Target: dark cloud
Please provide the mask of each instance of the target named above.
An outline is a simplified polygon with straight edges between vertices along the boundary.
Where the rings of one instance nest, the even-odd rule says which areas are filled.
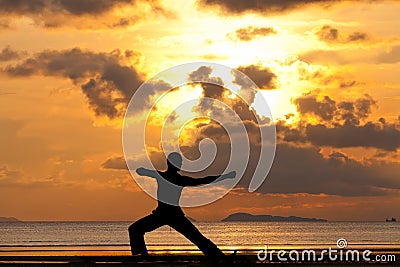
[[[284,120],[283,120],[276,122],[277,140],[292,143],[306,143],[307,141],[306,137],[304,134],[304,130],[301,128],[302,124],[296,125],[287,125]]]
[[[115,157],[111,157],[109,158],[104,162],[102,163],[102,167],[106,169],[126,170],[128,169],[127,165],[124,158],[125,157],[119,156]]]
[[[313,125],[307,125],[305,133],[307,139],[313,144],[319,146],[330,146],[339,148],[348,147],[372,147],[390,151],[396,151],[400,146],[400,130],[394,125],[386,124],[382,126],[376,123],[369,122],[364,125],[360,126],[348,124],[340,125],[333,127],[329,127],[323,124]]]
[[[302,114],[312,114],[324,120],[332,120],[333,117],[336,110],[336,102],[328,96],[324,96],[322,100],[318,101],[315,95],[307,95],[296,98],[292,101],[296,106],[298,111]]]
[[[48,27],[59,27],[74,24],[74,19],[80,19],[83,17],[98,18],[102,15],[102,20],[97,20],[97,27],[105,26],[109,27],[122,26],[127,26],[132,24],[142,16],[139,14],[132,14],[128,17],[121,17],[121,15],[112,13],[118,8],[131,7],[137,8],[139,4],[144,4],[150,7],[153,13],[169,13],[160,4],[157,0],[115,0],[111,1],[107,0],[15,0],[0,0],[0,14],[4,16],[26,16],[31,18],[38,24]],[[73,26],[81,27],[86,26],[90,27],[89,23],[86,25],[82,25],[82,20]],[[144,9],[140,8],[143,14]]]
[[[388,194],[388,189],[400,190],[400,182],[396,175],[400,170],[400,164],[392,162],[372,161],[364,163],[351,158],[343,152],[335,151],[325,158],[317,147],[309,146],[298,146],[285,143],[278,143],[274,162],[266,180],[256,192],[265,194],[272,193],[281,193],[285,194],[294,193],[323,194],[345,196],[380,196]],[[224,130],[216,125],[210,127],[203,125],[206,127],[202,133],[203,136],[212,137],[217,144],[217,157],[210,167],[195,176],[201,176],[213,173],[222,173],[230,158],[229,147]],[[252,152],[250,156],[250,161],[247,169],[237,187],[247,191],[257,160],[257,153]],[[104,162],[102,167],[119,170],[126,169],[126,165],[122,157],[115,157]],[[184,156],[193,160],[201,155],[195,146],[189,147],[181,147]],[[253,147],[256,144],[252,142]]]
[[[373,107],[376,106],[376,101],[367,95],[353,101],[336,101],[325,95],[320,101],[316,95],[308,94],[292,100],[301,116],[300,122],[294,126],[289,127],[282,121],[277,124],[280,139],[287,142],[302,143],[308,143],[317,146],[329,146],[338,148],[351,147],[370,147],[390,151],[396,151],[400,146],[400,130],[398,125],[386,122],[385,118],[381,118],[376,122],[367,121]],[[305,116],[311,116],[319,122],[315,124],[309,123]]]
[[[204,83],[210,83],[222,86],[224,85],[223,81],[221,77],[211,76],[210,76],[213,70],[212,67],[208,66],[201,66],[196,70],[189,74],[189,81],[194,82],[198,82],[200,81]]]
[[[203,89],[203,97],[208,98],[216,99],[220,101],[224,99],[224,94],[230,94],[230,91],[223,87],[224,83],[221,77],[211,76],[212,71],[213,71],[212,67],[208,66],[201,66],[196,70],[189,74],[188,80],[195,83],[198,82]],[[197,108],[196,107],[197,111],[204,111],[212,108],[212,104],[211,104],[209,99],[202,98],[200,101],[201,102]]]
[[[321,26],[323,27],[317,29],[315,33],[320,40],[325,42],[332,43],[349,43],[356,42],[367,41],[371,39],[369,35],[367,33],[361,32],[355,32],[348,34],[340,32],[339,31],[339,30],[328,25]]]
[[[250,41],[258,37],[260,37],[272,35],[277,33],[275,29],[271,27],[263,27],[249,26],[249,27],[237,29],[234,34],[234,38],[239,40],[242,41]],[[232,35],[228,34],[228,38]]]
[[[354,32],[350,34],[349,34],[347,38],[348,43],[349,42],[353,42],[369,40],[370,38],[368,34],[363,32]]]
[[[40,13],[46,10],[58,12],[66,12],[74,15],[93,14],[100,14],[104,12],[108,11],[116,6],[126,4],[131,4],[134,2],[130,0],[118,0],[114,1],[100,0],[78,0],[80,1],[72,0],[15,0],[0,0],[1,11],[5,13],[26,14]]]
[[[355,86],[357,83],[357,81],[353,80],[347,80],[347,81],[342,79],[340,82],[339,87],[342,88],[346,88]]]
[[[318,194],[322,193],[331,195],[352,196],[367,196],[386,195],[385,189],[400,189],[400,182],[395,175],[396,171],[400,171],[400,165],[397,163],[391,163],[375,162],[367,164],[351,159],[345,154],[341,152],[334,152],[326,158],[322,156],[317,148],[313,147],[302,147],[285,144],[278,144],[276,153],[275,160],[267,179],[263,184],[256,192],[265,193],[303,193]],[[384,171],[391,168],[390,172]],[[246,183],[244,180],[244,187]]]
[[[81,0],[77,1],[63,0],[56,1],[53,4],[56,9],[64,10],[71,14],[77,15],[92,14],[101,14],[117,6],[119,6],[134,3],[130,0],[120,0],[114,1],[100,0]]]
[[[86,96],[91,106],[97,115],[105,115],[111,118],[121,116],[125,112],[125,108],[131,97],[136,90],[143,81],[142,75],[132,66],[125,65],[124,60],[133,56],[131,50],[126,53],[122,53],[117,50],[107,53],[100,52],[98,53],[78,48],[67,50],[47,50],[39,53],[15,65],[8,65],[2,71],[10,76],[19,77],[34,75],[52,76],[69,78],[76,84],[80,84],[83,92]],[[157,87],[150,92],[157,91]],[[144,103],[148,100],[144,99]]]
[[[339,34],[337,29],[330,27],[332,26],[325,25],[318,31],[316,33],[320,40],[331,42],[333,41],[337,41],[339,37]]]
[[[379,196],[388,194],[388,189],[400,190],[400,182],[396,175],[400,170],[400,164],[394,162],[372,161],[363,162],[353,159],[344,153],[336,150],[328,156],[324,156],[320,153],[320,149],[314,146],[302,146],[281,142],[277,146],[274,163],[266,180],[256,192],[261,193],[295,193],[324,194],[346,196]],[[200,135],[193,135],[196,140],[192,146],[181,147],[184,156],[193,160],[199,158],[198,143],[204,138],[210,138],[217,144],[217,153],[216,160],[205,170],[195,175],[201,176],[223,172],[230,159],[230,150],[229,137],[222,127],[215,123],[199,125]],[[247,189],[257,163],[258,155],[258,150],[251,150],[249,164],[237,187]],[[117,157],[112,159],[108,159],[103,165],[115,169],[127,169],[122,157]],[[251,149],[255,149],[260,144],[251,138]],[[252,131],[249,126],[248,131]]]
[[[47,76],[57,76],[66,77],[75,80],[81,79],[90,76],[92,76],[100,72],[104,72],[105,68],[110,65],[118,65],[120,60],[120,51],[114,51],[110,53],[98,53],[78,48],[74,48],[69,50],[48,50],[38,53],[18,64],[7,66],[3,71],[12,76],[27,76],[35,74],[39,74]]]
[[[297,9],[304,8],[309,6],[318,5],[324,7],[328,7],[333,4],[343,2],[340,0],[249,0],[245,1],[239,0],[198,0],[198,5],[203,8],[215,7],[219,7],[223,10],[228,13],[233,13],[238,14],[248,12],[255,12],[267,15],[269,14],[282,13],[292,11]]]
[[[8,47],[2,48],[4,49],[0,51],[0,61],[8,61],[18,59],[25,53],[13,50],[10,46],[6,46]]]
[[[312,114],[320,120],[338,124],[344,123],[351,125],[359,125],[361,120],[366,119],[372,111],[372,107],[376,105],[376,101],[372,99],[369,95],[366,95],[362,98],[357,99],[354,101],[345,101],[337,102],[328,96],[324,96],[320,101],[317,97],[317,95],[310,94],[306,94],[293,100],[293,102],[296,106],[297,109],[302,116],[309,114]]]
[[[276,79],[277,77],[275,73],[274,73],[268,68],[256,65],[250,65],[246,66],[241,66],[236,69],[246,74],[260,89],[275,89],[276,87]],[[236,78],[235,82],[240,85],[244,85],[242,83]]]
[[[201,98],[198,106],[194,108],[194,110],[203,114],[207,114],[211,112],[223,121],[226,114],[225,108],[220,105],[215,105],[215,103],[206,98],[215,99],[222,102],[235,112],[243,121],[248,120],[256,122],[256,111],[248,107],[254,102],[254,96],[256,92],[256,88],[241,78],[236,73],[234,82],[238,84],[241,88],[237,93],[240,97],[236,98],[232,98],[233,93],[228,89],[224,87],[224,82],[220,77],[212,76],[212,68],[207,66],[203,66],[189,74],[189,81],[195,82],[200,81],[199,83],[203,89],[203,98]],[[260,83],[271,82],[272,76],[275,77],[268,69],[263,69],[257,66],[252,65],[245,67],[241,67],[237,70],[241,68],[258,80]]]

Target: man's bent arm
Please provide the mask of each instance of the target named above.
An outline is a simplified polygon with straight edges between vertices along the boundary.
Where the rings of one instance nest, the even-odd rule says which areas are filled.
[[[230,179],[235,178],[236,174],[235,170],[231,172],[223,175],[215,176],[209,176],[201,178],[198,178],[184,177],[185,179],[181,182],[183,182],[182,186],[196,186],[213,183],[213,182],[222,180],[226,179]]]

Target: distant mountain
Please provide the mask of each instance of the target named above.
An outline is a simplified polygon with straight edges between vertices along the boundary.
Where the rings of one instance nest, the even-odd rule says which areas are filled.
[[[21,221],[13,217],[0,217],[0,222],[21,222]]]
[[[254,222],[258,222],[262,221],[269,222],[325,222],[328,221],[324,219],[310,218],[305,218],[293,216],[285,217],[280,216],[264,215],[254,215],[246,213],[235,213],[230,215],[222,220],[224,222],[235,222],[239,221]]]

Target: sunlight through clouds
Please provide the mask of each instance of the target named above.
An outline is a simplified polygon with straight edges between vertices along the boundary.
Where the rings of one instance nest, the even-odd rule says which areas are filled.
[[[124,123],[132,128],[132,147],[143,147],[141,123],[147,118],[147,111],[171,84],[175,84],[183,78],[172,73],[163,80],[148,85],[134,109],[134,115],[124,120],[124,115],[132,97],[143,82],[169,67],[192,62],[208,62],[224,65],[248,75],[260,89],[255,90],[229,72],[202,69],[192,77],[184,77],[188,83],[178,85],[153,106],[146,127],[147,147],[126,160],[133,166],[142,166],[148,153],[161,169],[165,168],[165,158],[159,155],[163,145],[170,148],[180,146],[193,159],[199,156],[199,139],[211,139],[201,144],[208,151],[214,145],[228,151],[225,133],[216,122],[200,115],[216,115],[227,118],[226,111],[200,100],[206,95],[222,100],[241,115],[255,148],[259,140],[251,111],[255,110],[263,128],[275,123],[277,131],[277,155],[267,179],[254,194],[246,192],[250,180],[243,179],[227,196],[212,204],[204,219],[219,219],[233,211],[275,212],[284,215],[322,217],[332,220],[380,220],[390,214],[399,214],[400,164],[400,76],[400,38],[399,1],[298,1],[180,0],[54,1],[50,0],[24,1],[0,0],[0,147],[0,202],[9,203],[9,207],[0,206],[0,216],[12,210],[14,216],[29,220],[41,220],[32,209],[48,201],[47,196],[56,198],[48,210],[38,213],[55,220],[68,218],[72,213],[65,207],[65,216],[56,210],[67,202],[72,204],[80,220],[100,218],[101,214],[90,215],[78,204],[88,198],[111,212],[113,207],[118,206],[119,220],[131,219],[130,201],[140,201],[144,206],[132,212],[135,217],[142,216],[153,203],[130,176],[123,155],[121,131]],[[207,88],[189,79],[203,76],[215,82],[224,76],[224,85],[235,93],[227,93],[217,86]],[[219,173],[229,153],[222,153],[221,163],[207,171]],[[26,195],[32,206],[10,200],[17,195]],[[200,216],[206,209],[199,207],[189,212]],[[206,192],[210,196],[219,195],[219,187]],[[189,100],[194,102],[175,111],[178,105]],[[158,134],[165,123],[165,141]],[[267,112],[263,98],[267,101],[272,116]],[[245,108],[238,96],[250,103]],[[342,214],[335,212],[340,207]]]

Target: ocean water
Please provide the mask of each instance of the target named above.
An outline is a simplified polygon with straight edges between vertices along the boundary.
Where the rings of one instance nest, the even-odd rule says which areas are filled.
[[[255,251],[263,248],[266,244],[270,248],[335,248],[337,240],[342,238],[346,239],[349,248],[361,247],[370,249],[381,248],[400,249],[400,223],[372,222],[195,222],[195,224],[203,234],[224,250]],[[0,255],[17,254],[83,254],[118,254],[122,255],[129,254],[129,238],[127,229],[132,222],[23,222],[21,223],[0,223]],[[145,235],[145,239],[150,251],[156,252],[192,251],[196,254],[197,248],[177,232],[166,225]]]

